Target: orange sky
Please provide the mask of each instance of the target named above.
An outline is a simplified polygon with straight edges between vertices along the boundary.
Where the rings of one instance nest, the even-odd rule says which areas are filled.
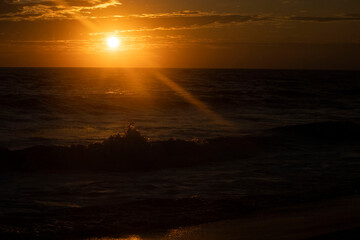
[[[315,1],[305,0],[224,0],[220,1],[212,0],[122,0],[0,0],[0,66],[69,67],[181,67],[274,68],[360,69],[360,0],[319,0]],[[121,40],[121,46],[115,50],[110,50],[106,44],[106,39],[110,36],[118,36]]]

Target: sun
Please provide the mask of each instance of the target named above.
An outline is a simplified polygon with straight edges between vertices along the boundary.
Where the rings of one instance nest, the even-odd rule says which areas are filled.
[[[109,48],[114,49],[118,48],[119,44],[120,46],[120,41],[118,37],[109,37],[107,40],[107,44]]]

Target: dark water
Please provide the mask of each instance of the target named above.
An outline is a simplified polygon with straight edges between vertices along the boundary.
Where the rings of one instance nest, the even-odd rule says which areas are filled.
[[[102,140],[125,127],[128,121],[134,121],[140,132],[154,140],[173,138],[187,139],[238,136],[257,136],[254,150],[240,158],[229,161],[225,151],[218,160],[184,168],[173,168],[148,171],[116,172],[99,171],[83,172],[2,172],[0,179],[0,236],[4,239],[81,239],[88,237],[119,236],[123,234],[140,234],[144,232],[164,231],[170,228],[238,217],[258,209],[359,193],[360,171],[360,134],[360,72],[324,71],[238,70],[142,69],[4,69],[0,71],[0,133],[2,146],[15,149],[42,144],[54,144],[89,143]],[[333,121],[335,125],[324,122]]]
[[[143,134],[153,139],[181,138],[186,139],[236,135],[274,127],[331,120],[343,120],[358,121],[360,116],[360,72],[243,70],[217,70],[175,69],[157,70],[135,69],[98,69],[12,68],[1,68],[0,73],[0,137],[0,146],[18,148],[42,144],[52,144],[65,145],[73,143],[87,143],[101,140],[123,129],[129,121],[133,121]],[[185,99],[168,85],[158,78],[159,73],[179,85],[230,124],[224,124]]]

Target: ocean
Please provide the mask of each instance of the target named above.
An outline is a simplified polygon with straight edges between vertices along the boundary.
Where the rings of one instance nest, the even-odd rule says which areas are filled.
[[[172,138],[187,139],[198,138],[202,139],[223,136],[236,136],[251,133],[255,131],[282,126],[316,122],[345,120],[358,122],[360,118],[360,72],[329,71],[240,70],[236,69],[128,69],[66,68],[0,68],[0,103],[1,107],[0,124],[0,146],[15,149],[44,144],[64,145],[102,141],[112,134],[123,131],[129,122],[134,122],[136,126],[145,136],[155,140]],[[158,73],[174,82],[227,122],[223,123],[207,112],[202,110],[158,78]]]
[[[4,239],[82,239],[166,231],[174,228],[239,217],[260,209],[358,194],[360,178],[360,71],[276,70],[210,69],[130,69],[96,68],[0,68],[0,155],[3,166],[0,182],[0,236]],[[131,123],[147,141],[106,140],[112,135],[122,132]]]

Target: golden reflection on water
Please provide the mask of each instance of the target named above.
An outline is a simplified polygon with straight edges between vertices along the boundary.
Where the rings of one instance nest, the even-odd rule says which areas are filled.
[[[145,235],[140,237],[139,235],[132,235],[127,237],[111,238],[113,237],[96,238],[86,239],[89,240],[238,240],[241,235],[241,225],[236,221],[220,222],[211,224],[206,224],[197,226],[183,227],[177,229],[173,229],[164,234],[154,235]]]
[[[92,238],[86,240],[146,240],[141,238],[141,237],[135,235],[131,235],[133,236],[129,236],[124,238],[115,238],[111,237],[97,238]]]
[[[96,238],[86,239],[89,240],[215,240],[222,239],[220,238],[212,238],[212,236],[207,236],[205,233],[204,229],[200,226],[195,226],[191,227],[186,227],[177,229],[169,230],[168,233],[160,235],[152,236],[145,236],[141,237],[137,235],[133,235],[126,237],[115,238],[111,237]]]

